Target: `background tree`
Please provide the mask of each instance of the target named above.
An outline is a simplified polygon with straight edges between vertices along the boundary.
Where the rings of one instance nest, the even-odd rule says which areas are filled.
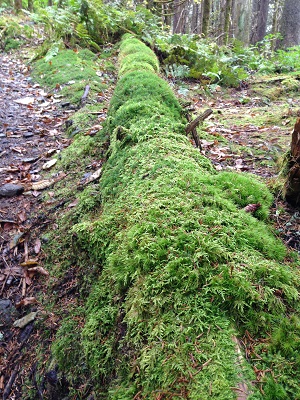
[[[204,36],[207,36],[209,31],[210,21],[211,10],[212,2],[211,0],[203,0],[203,5],[202,24],[202,32]]]
[[[14,9],[16,13],[19,13],[21,11],[22,7],[22,0],[14,0]]]
[[[192,14],[191,29],[191,33],[193,33],[197,34],[201,33],[202,25],[202,2],[197,1],[196,3],[194,0],[192,7]]]
[[[269,0],[253,0],[252,11],[252,23],[250,37],[250,43],[253,44],[263,40],[263,39],[266,34],[268,18],[269,4]]]
[[[282,47],[289,47],[294,46],[300,44],[300,0],[285,0],[282,14],[281,23],[280,33],[281,33],[283,37],[282,42]]]

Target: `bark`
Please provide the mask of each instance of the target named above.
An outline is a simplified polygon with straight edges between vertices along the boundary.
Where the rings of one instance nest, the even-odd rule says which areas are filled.
[[[269,0],[254,0],[253,2],[252,13],[252,23],[250,41],[251,44],[255,44],[258,42],[262,41],[264,37],[266,34],[268,15],[269,5]]]
[[[28,7],[27,7],[29,12],[33,12],[33,8],[34,10],[33,5],[33,0],[28,0]]]
[[[203,0],[203,9],[202,28],[202,32],[204,36],[208,36],[209,28],[210,24],[211,8],[211,0]]]
[[[188,1],[180,0],[175,0],[174,5],[173,27],[173,33],[185,33],[186,25],[186,18],[187,12],[186,10],[188,6]]]
[[[201,4],[195,2],[193,3],[192,14],[191,33],[195,33],[196,34],[201,33]]]
[[[273,8],[272,23],[272,27],[271,31],[272,35],[277,35],[275,34],[279,33],[279,26],[282,13],[283,3],[284,0],[274,0]],[[278,45],[279,41],[274,41],[276,40],[272,41],[272,50],[274,50]]]
[[[288,172],[287,179],[284,190],[285,199],[290,203],[296,206],[300,206],[300,118],[298,118],[293,131],[292,136],[291,148],[290,157],[288,161]]]
[[[232,7],[233,3],[232,0],[226,0],[225,21],[224,19],[224,35],[225,33],[224,40],[224,44],[227,44],[230,36],[231,21]]]
[[[233,12],[235,24],[235,37],[239,40],[246,44],[250,43],[249,42],[250,30],[251,12],[251,8],[252,2],[251,0],[236,0],[235,3],[234,12]]]
[[[22,0],[14,0],[14,9],[16,13],[19,13],[21,11],[22,7]]]
[[[283,37],[281,44],[284,47],[288,47],[295,46],[300,44],[300,0],[285,0],[282,16],[281,23],[281,27],[280,31]]]

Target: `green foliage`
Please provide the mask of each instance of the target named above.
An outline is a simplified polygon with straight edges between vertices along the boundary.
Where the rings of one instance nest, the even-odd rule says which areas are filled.
[[[113,4],[106,4],[99,0],[83,0],[80,11],[81,17],[85,22],[88,31],[91,36],[96,42],[101,43],[109,41],[114,41],[126,32],[130,32],[140,37],[145,36],[149,38],[153,38],[158,33],[161,28],[161,23],[159,18],[151,13],[152,12],[143,6],[137,6],[134,10],[124,5],[115,3]]]
[[[94,62],[95,55],[89,49],[80,50],[77,52],[70,50],[59,50],[60,45],[59,43],[55,43],[44,58],[34,63],[32,75],[36,81],[53,89],[57,88],[57,87],[61,89],[61,94],[68,100],[75,104],[79,104],[81,98],[83,94],[86,85],[88,84],[90,88],[89,98],[91,98],[97,93],[101,92],[106,86],[106,85],[102,83],[102,79],[97,75],[97,66]]]
[[[70,40],[74,36],[76,27],[80,21],[77,11],[76,7],[57,8],[55,7],[47,7],[43,8],[40,8],[37,13],[31,14],[32,20],[43,25],[46,38],[49,42],[54,42],[61,39],[65,40]]]
[[[32,37],[33,32],[33,28],[28,25],[22,21],[18,17],[9,15],[0,16],[0,49],[7,51],[19,48],[23,44]]]
[[[99,276],[93,282],[82,317],[86,321],[83,329],[75,334],[69,318],[63,325],[53,349],[61,367],[71,368],[72,361],[64,358],[64,348],[74,341],[79,344],[72,363],[83,362],[96,382],[101,382],[96,392],[105,399],[131,399],[137,396],[142,399],[174,398],[235,400],[236,394],[233,389],[241,381],[249,382],[255,379],[248,363],[241,360],[232,337],[249,332],[256,344],[254,365],[260,360],[259,368],[269,370],[262,385],[271,400],[276,390],[282,398],[296,398],[298,365],[292,370],[289,361],[298,351],[299,291],[300,285],[299,270],[284,263],[285,248],[265,223],[272,198],[265,185],[250,175],[224,172],[217,173],[209,161],[196,149],[192,147],[185,134],[185,121],[178,102],[165,82],[153,73],[143,70],[123,72],[118,82],[110,107],[106,131],[110,133],[110,156],[104,167],[99,187],[91,188],[80,196],[81,209],[77,216],[79,222],[71,227],[75,242],[72,247],[80,254],[86,254],[86,275]],[[127,37],[121,45],[120,70],[135,47],[140,56],[149,55],[149,48]],[[82,158],[98,142],[86,137],[72,147],[72,153],[66,160]],[[251,202],[261,202],[261,211],[253,216],[242,209]],[[254,385],[251,389],[253,399],[262,399],[259,391]],[[80,217],[85,207],[91,212]],[[95,199],[89,199],[95,190],[98,194]],[[276,369],[276,383],[271,375]],[[153,57],[148,60],[153,67]]]
[[[263,41],[254,46],[245,46],[244,43],[234,40],[227,46],[217,46],[215,42],[210,42],[206,39],[199,38],[198,35],[161,34],[156,36],[155,46],[165,65],[166,74],[176,77],[176,70],[180,66],[185,67],[189,77],[205,81],[208,77],[210,83],[216,83],[228,86],[238,86],[241,81],[247,79],[250,73],[256,72],[260,73],[288,72],[299,68],[298,65],[300,45],[286,50],[273,50],[273,42],[278,39],[278,35],[269,35],[265,37]],[[175,65],[175,75],[170,67]]]
[[[163,58],[166,65],[173,64],[178,65],[182,65],[189,69],[189,76],[196,79],[204,79],[208,77],[211,83],[220,83],[229,86],[237,86],[240,81],[247,78],[245,67],[240,58],[228,47],[220,47],[215,44],[204,39],[199,39],[198,35],[182,35],[176,34],[174,35],[158,35],[156,42],[156,46]]]

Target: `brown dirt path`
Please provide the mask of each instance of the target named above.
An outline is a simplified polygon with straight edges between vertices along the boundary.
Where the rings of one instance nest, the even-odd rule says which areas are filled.
[[[51,176],[50,180],[43,177],[43,173],[51,168],[47,163],[54,157],[59,157],[59,152],[70,143],[64,136],[64,124],[71,112],[61,106],[61,99],[54,93],[47,93],[38,85],[31,82],[29,67],[15,57],[2,54],[0,58],[0,198],[0,393],[3,399],[21,399],[18,387],[24,384],[24,380],[33,366],[28,364],[30,347],[39,337],[33,321],[36,315],[37,305],[36,293],[41,290],[42,281],[47,279],[47,273],[40,264],[43,258],[43,239],[40,235],[41,230],[47,226],[49,212],[42,208],[40,198],[43,188],[59,179],[61,176]],[[24,316],[31,317],[32,321],[21,322],[17,328],[13,324]]]

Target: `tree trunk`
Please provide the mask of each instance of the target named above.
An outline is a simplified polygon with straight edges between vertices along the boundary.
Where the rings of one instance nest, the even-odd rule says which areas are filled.
[[[184,32],[185,20],[185,8],[187,1],[183,2],[182,0],[175,0],[174,5],[173,27],[173,34],[176,33],[182,33]]]
[[[14,0],[14,9],[16,13],[19,13],[22,9],[22,0]]]
[[[53,0],[48,0],[47,6],[48,5],[49,7],[53,6]]]
[[[251,44],[255,44],[258,42],[262,41],[264,37],[266,34],[268,15],[269,5],[269,0],[254,0],[253,2],[252,13],[252,23],[250,41]]]
[[[288,172],[287,179],[284,190],[284,196],[287,201],[292,204],[296,206],[300,206],[300,118],[298,118],[293,131],[292,136],[291,148],[290,157],[288,161]]]
[[[281,27],[280,31],[283,37],[281,44],[284,47],[288,47],[295,46],[300,44],[300,0],[285,0],[282,16],[281,23]]]
[[[196,34],[201,33],[201,4],[195,2],[193,3],[192,16],[191,33]]]
[[[202,27],[202,32],[205,37],[208,36],[209,28],[210,24],[211,6],[211,0],[203,0],[203,8]]]
[[[218,11],[214,13],[216,14],[218,20],[217,23],[217,29],[214,29],[215,34],[217,37],[217,43],[221,45],[222,43],[223,45],[224,35],[225,16],[226,6],[226,0],[220,0],[219,5],[219,10],[215,10]]]
[[[275,35],[279,33],[279,25],[282,13],[283,3],[284,0],[274,0],[273,3],[273,10],[272,23],[272,27],[271,31],[272,35]],[[276,49],[274,48],[278,46],[279,41],[272,40],[272,50],[274,50]]]
[[[224,35],[225,33],[224,40],[224,44],[227,44],[230,36],[231,23],[232,9],[233,1],[231,0],[226,0],[225,20],[224,23]]]
[[[33,0],[28,0],[28,7],[27,7],[29,12],[33,12]]]
[[[235,37],[239,40],[246,44],[250,43],[249,42],[250,31],[251,9],[252,1],[250,0],[236,0],[235,3],[235,8],[233,14],[234,14],[235,28]]]

